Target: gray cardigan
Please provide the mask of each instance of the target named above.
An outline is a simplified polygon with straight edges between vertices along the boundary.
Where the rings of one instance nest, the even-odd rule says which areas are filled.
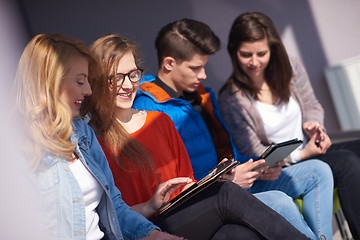
[[[221,114],[229,129],[232,135],[234,143],[240,153],[249,156],[259,155],[272,143],[267,139],[261,117],[255,105],[255,101],[248,93],[232,84],[227,86],[221,93],[218,100]],[[316,121],[323,125],[324,117],[324,111],[321,105],[315,96],[309,78],[305,69],[299,60],[292,58],[291,62],[293,69],[293,76],[290,84],[291,96],[299,103],[302,114],[302,122],[312,121]]]

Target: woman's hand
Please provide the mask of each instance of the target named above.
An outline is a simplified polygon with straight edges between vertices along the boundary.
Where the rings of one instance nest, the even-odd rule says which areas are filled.
[[[155,213],[156,213],[159,208],[168,201],[171,195],[178,189],[183,185],[192,183],[192,179],[188,177],[181,177],[177,178],[171,179],[158,185],[157,189],[155,191],[152,196],[147,202],[139,204],[132,206],[133,210],[134,210],[146,217],[149,217]]]
[[[321,127],[320,126],[318,122],[312,121],[310,122],[304,122],[303,125],[303,129],[306,134],[311,138],[313,135],[317,133],[317,128]]]
[[[259,179],[269,181],[275,181],[280,176],[282,168],[285,164],[285,162],[283,161],[279,161],[276,166],[266,169],[261,173]]]
[[[225,180],[231,181],[242,187],[242,188],[247,189],[251,187],[256,179],[259,177],[261,172],[262,172],[269,168],[266,166],[260,168],[256,170],[253,170],[257,167],[265,163],[265,160],[263,159],[258,160],[254,162],[253,159],[251,159],[245,163],[239,165],[233,169],[231,169],[228,173],[223,175],[220,179]],[[220,162],[226,161],[228,159],[225,159]]]
[[[192,183],[192,179],[187,177],[181,177],[177,178],[171,179],[158,185],[157,189],[155,191],[150,200],[149,200],[152,207],[156,210],[159,208],[168,201],[171,195],[178,189],[182,186],[186,184]]]
[[[307,135],[311,138],[312,136],[317,135],[318,140],[319,140],[323,139],[324,141],[325,135],[329,138],[329,137],[326,133],[325,127],[316,122],[304,122],[303,125],[303,129]]]
[[[317,134],[314,134],[306,145],[304,149],[299,151],[301,160],[307,159],[317,155],[326,153],[327,149],[332,145],[331,141],[328,135],[324,132],[320,130]]]

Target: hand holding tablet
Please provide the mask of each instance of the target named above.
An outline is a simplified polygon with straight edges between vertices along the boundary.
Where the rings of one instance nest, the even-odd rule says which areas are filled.
[[[288,156],[297,148],[303,143],[303,141],[296,138],[297,139],[294,139],[276,144],[274,144],[270,145],[258,159],[265,159],[266,161],[265,165],[267,165],[270,168],[275,166],[278,162],[283,160]],[[263,166],[265,166],[264,165],[261,165],[254,169],[255,170]]]

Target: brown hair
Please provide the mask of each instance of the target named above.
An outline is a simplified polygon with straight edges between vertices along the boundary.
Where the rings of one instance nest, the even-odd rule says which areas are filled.
[[[91,119],[89,123],[95,130],[96,134],[101,137],[112,154],[118,165],[122,170],[126,170],[124,159],[127,161],[133,161],[140,169],[144,173],[149,173],[149,169],[153,171],[155,170],[151,155],[145,146],[144,146],[130,135],[117,120],[114,112],[116,91],[111,94],[109,88],[109,83],[108,79],[111,75],[115,76],[117,72],[117,67],[122,58],[129,53],[133,54],[136,66],[139,67],[139,50],[136,45],[132,44],[126,39],[116,34],[110,34],[99,38],[91,44],[90,48],[100,62],[103,67],[103,77],[97,82],[90,82],[93,94],[82,103],[81,113],[85,114],[89,113]],[[116,89],[116,81],[113,81],[113,89]]]
[[[287,53],[279,35],[271,19],[262,13],[258,12],[254,12],[252,13],[244,13],[236,18],[231,28],[229,36],[227,48],[230,55],[233,67],[233,72],[229,80],[220,91],[229,84],[234,83],[239,89],[241,88],[248,92],[256,99],[259,89],[255,87],[251,80],[242,70],[238,62],[237,52],[240,46],[244,42],[253,42],[267,38],[271,54],[269,63],[264,72],[265,79],[270,88],[273,95],[279,99],[279,103],[283,102],[287,102],[290,96],[290,90],[289,86],[293,73],[292,68]]]

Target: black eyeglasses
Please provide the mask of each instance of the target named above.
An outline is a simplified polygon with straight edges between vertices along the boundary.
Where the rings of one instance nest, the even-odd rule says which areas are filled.
[[[121,74],[121,73],[116,74],[116,79],[117,85],[118,87],[122,85],[124,83],[126,75],[133,84],[138,83],[143,75],[143,69],[137,69],[125,74]],[[108,78],[111,85],[113,82],[114,76],[112,75]]]

